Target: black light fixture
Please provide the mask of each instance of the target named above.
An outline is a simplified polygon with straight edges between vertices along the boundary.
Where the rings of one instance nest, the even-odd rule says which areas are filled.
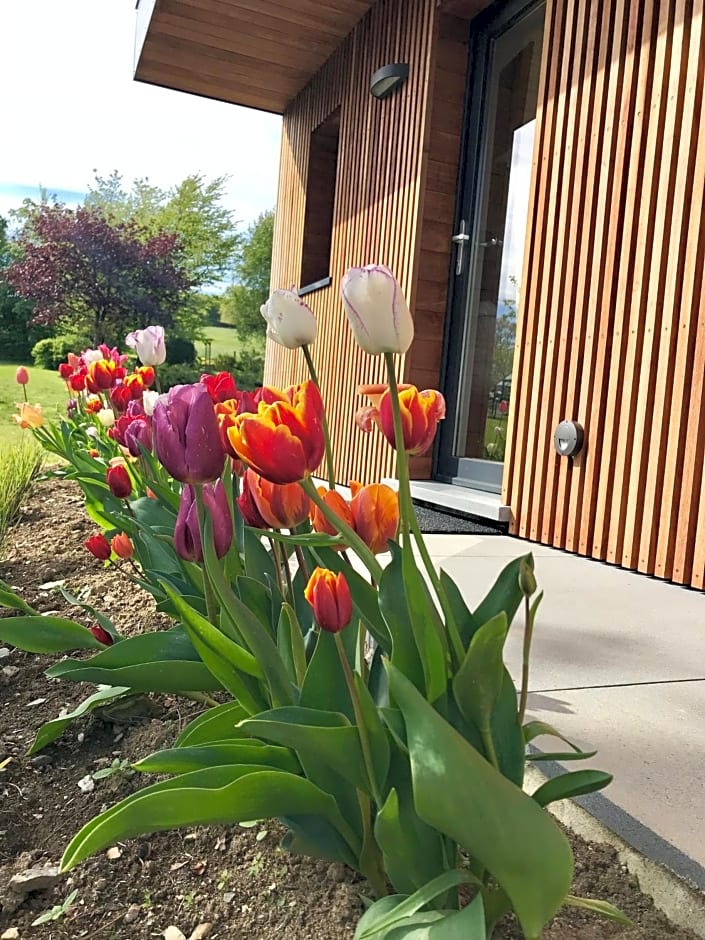
[[[370,86],[370,93],[376,98],[380,100],[386,98],[395,91],[407,80],[409,73],[409,67],[407,63],[392,63],[384,66],[377,70],[372,76]]]

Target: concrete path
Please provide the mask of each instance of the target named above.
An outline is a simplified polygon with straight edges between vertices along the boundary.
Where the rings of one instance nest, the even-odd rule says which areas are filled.
[[[565,769],[598,768],[614,773],[614,781],[603,793],[584,798],[581,803],[632,846],[705,890],[705,594],[506,536],[429,535],[426,540],[435,562],[453,576],[471,606],[476,605],[509,559],[533,551],[539,587],[545,591],[534,636],[529,705],[530,716],[549,722],[585,750],[599,750],[590,762],[568,765]],[[518,616],[508,642],[509,668],[516,680],[521,670],[522,618]],[[546,738],[536,740],[540,749],[555,750],[556,741]]]

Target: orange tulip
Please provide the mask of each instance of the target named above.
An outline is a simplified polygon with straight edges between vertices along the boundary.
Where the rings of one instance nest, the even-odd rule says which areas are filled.
[[[133,545],[128,535],[124,532],[113,536],[110,543],[112,550],[118,557],[124,559],[129,558],[133,555],[134,549]]]
[[[310,509],[310,500],[297,483],[283,484],[272,483],[248,468],[243,477],[242,483],[243,493],[239,499],[250,500],[254,505],[256,512],[261,518],[267,526],[278,529],[282,528],[293,529],[308,517]]]
[[[352,618],[352,600],[348,584],[342,572],[337,574],[331,570],[317,567],[312,574],[304,592],[306,599],[313,609],[315,618],[320,627],[327,632],[336,633],[344,629],[350,622]]]
[[[41,427],[44,422],[41,405],[32,406],[27,403],[20,403],[16,406],[19,408],[19,414],[12,416],[14,421],[23,429],[33,429]]]
[[[254,470],[272,483],[283,484],[294,483],[306,477],[318,467],[324,454],[325,446],[322,424],[323,406],[319,391],[313,382],[307,381],[289,389],[284,400],[276,400],[270,404],[260,401],[257,413],[244,413],[236,416],[227,430],[228,439],[235,452]]]
[[[95,414],[103,408],[103,403],[101,399],[98,395],[91,395],[86,399],[85,407],[86,413]]]
[[[414,385],[399,392],[399,399],[405,451],[413,456],[425,453],[431,445],[437,429],[438,422],[445,417],[445,400],[439,392],[434,390],[419,391]],[[382,432],[392,446],[396,446],[393,421],[392,403],[389,391],[382,395],[379,406],[379,421]]]
[[[350,506],[355,530],[375,555],[387,551],[389,540],[395,538],[399,521],[399,512],[398,497],[395,491],[385,484],[373,484],[362,487],[359,483],[351,482],[350,486],[353,493],[353,499]]]
[[[322,499],[333,512],[345,523],[352,528],[354,528],[353,516],[349,504],[337,490],[329,490],[324,487],[318,487],[318,492]],[[325,517],[317,506],[312,505],[310,514],[314,531],[331,535],[338,535],[338,530]],[[347,547],[342,544],[335,547],[341,549]]]

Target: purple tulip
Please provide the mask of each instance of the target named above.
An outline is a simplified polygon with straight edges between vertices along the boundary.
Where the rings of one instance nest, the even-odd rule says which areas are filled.
[[[132,456],[137,457],[142,456],[142,451],[139,444],[147,451],[152,451],[153,436],[150,421],[145,417],[138,417],[127,426],[124,432],[125,445]]]
[[[202,542],[199,528],[194,486],[186,484],[182,489],[180,505],[174,532],[174,546],[177,553],[185,561],[203,562]],[[233,530],[232,520],[223,483],[219,480],[214,484],[205,484],[202,490],[204,507],[212,523],[215,549],[218,558],[222,558],[228,551],[232,542]]]
[[[211,482],[217,479],[223,470],[225,459],[213,403],[205,386],[199,383],[172,387],[165,400],[160,399],[155,406],[153,420],[154,443],[158,459],[172,476],[183,483],[192,484]]]

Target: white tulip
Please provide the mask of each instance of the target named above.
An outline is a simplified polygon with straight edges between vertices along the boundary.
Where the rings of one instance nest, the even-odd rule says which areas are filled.
[[[155,406],[160,396],[159,392],[152,390],[146,390],[143,392],[142,403],[146,415],[149,417],[153,416]]]
[[[405,353],[409,348],[414,338],[414,325],[409,309],[401,289],[392,272],[387,267],[380,265],[368,265],[364,267],[350,268],[344,275],[341,284],[341,293],[344,307],[356,340],[363,350],[371,354],[392,353]]]
[[[101,360],[105,358],[101,350],[97,349],[87,349],[82,353],[82,357],[86,365],[87,366],[93,363]]]
[[[96,417],[101,425],[106,428],[111,428],[115,423],[115,416],[112,409],[106,408],[98,410]]]
[[[267,337],[287,348],[294,349],[313,343],[317,335],[317,321],[311,310],[294,290],[275,290],[266,303],[259,309],[267,324]]]
[[[136,350],[142,364],[148,366],[155,366],[163,364],[166,358],[165,336],[163,326],[147,326],[144,330],[137,330],[127,335],[125,341],[128,346]]]

